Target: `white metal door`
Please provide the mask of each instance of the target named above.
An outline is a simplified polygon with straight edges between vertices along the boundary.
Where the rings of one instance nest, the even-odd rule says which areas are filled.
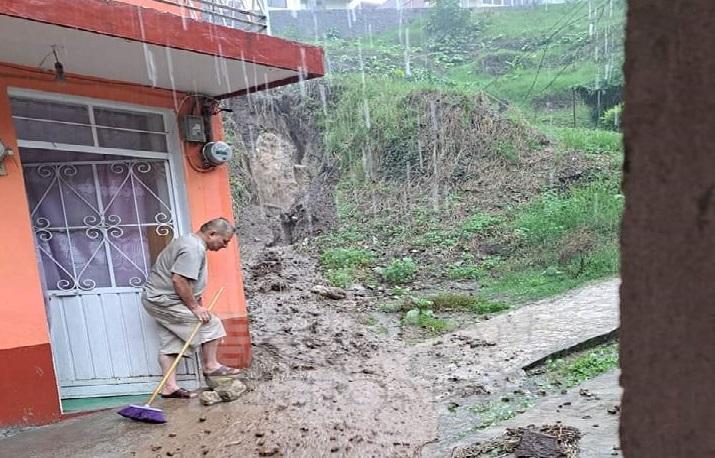
[[[166,138],[165,121],[153,114],[13,97],[13,113],[20,139],[20,149],[39,262],[42,270],[55,366],[62,398],[144,393],[152,389],[161,373],[157,360],[158,342],[154,322],[142,311],[140,291],[155,258],[164,246],[181,232],[171,166]],[[199,384],[194,360],[188,360],[179,369],[179,379],[189,380],[189,386]],[[79,143],[83,139],[93,145],[73,146],[67,140]],[[61,144],[46,144],[59,136],[66,142]],[[146,155],[147,146],[161,151]]]

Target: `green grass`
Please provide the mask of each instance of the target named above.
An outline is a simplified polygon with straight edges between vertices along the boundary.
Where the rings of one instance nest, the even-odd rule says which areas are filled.
[[[588,129],[556,128],[546,129],[547,133],[552,135],[556,140],[560,142],[565,149],[571,150],[582,151],[593,154],[604,153],[615,154],[620,155],[622,151],[622,143],[623,141],[621,132],[616,132],[599,129]]]
[[[406,313],[402,321],[404,325],[416,326],[424,329],[431,334],[438,335],[449,331],[453,329],[453,325],[449,322],[434,315],[431,310],[413,309]]]
[[[500,302],[490,300],[483,297],[458,293],[441,293],[436,295],[428,297],[427,300],[431,302],[431,307],[436,310],[449,311],[471,311],[480,314],[486,314],[495,313],[509,309],[508,305]]]
[[[486,16],[484,33],[493,37],[516,38],[539,38],[548,36],[556,27],[574,22],[569,28],[573,31],[579,31],[583,29],[584,13],[587,17],[588,9],[587,2],[578,2],[571,4],[548,5],[548,8],[543,7],[508,10],[499,10],[480,13]]]
[[[600,346],[594,349],[576,356],[553,360],[549,360],[546,365],[546,377],[552,383],[567,387],[573,387],[593,378],[615,369],[619,367],[619,353],[618,344],[614,342]]]
[[[321,254],[320,261],[322,266],[329,269],[333,269],[361,267],[365,267],[371,265],[374,260],[373,254],[368,250],[348,248],[335,248],[326,250]]]
[[[518,302],[529,301],[562,293],[590,281],[618,274],[620,261],[617,242],[623,205],[623,200],[617,180],[610,178],[597,180],[564,193],[546,192],[531,202],[515,210],[513,218],[503,229],[517,235],[517,244],[510,258],[496,267],[484,281],[482,293]]]
[[[565,388],[573,387],[617,368],[619,364],[618,346],[617,342],[610,342],[596,347],[592,349],[557,359],[547,361],[543,370],[529,377],[530,381],[523,385],[529,389],[515,391],[506,398],[495,399],[470,406],[469,411],[477,415],[478,423],[474,426],[477,431],[500,423],[510,419],[534,405],[538,397],[530,392],[536,386],[546,394],[555,395]]]
[[[482,276],[484,272],[479,266],[473,265],[468,265],[460,264],[462,265],[449,266],[447,273],[447,278],[454,280],[478,280]]]
[[[344,288],[352,284],[356,279],[365,277],[364,269],[370,266],[374,260],[373,254],[367,250],[350,248],[329,248],[324,250],[320,257],[320,263],[326,278],[332,286]]]
[[[455,81],[472,87],[476,90],[484,90],[503,100],[508,100],[524,108],[528,108],[532,99],[548,96],[559,97],[567,102],[571,100],[571,87],[591,82],[597,73],[595,64],[588,62],[579,62],[578,64],[562,68],[543,68],[533,67],[516,69],[504,75],[496,77],[479,72],[479,64],[469,64],[464,67],[457,67],[448,75]]]
[[[508,401],[498,400],[493,400],[489,402],[479,404],[469,407],[470,411],[478,415],[479,421],[474,428],[478,430],[484,429],[507,420],[513,418],[520,413],[525,411],[535,403],[534,398],[522,396],[515,396]]]
[[[524,244],[534,247],[547,245],[552,246],[558,244],[566,233],[581,228],[586,228],[598,234],[609,235],[617,234],[620,223],[620,218],[623,208],[623,197],[615,180],[599,180],[576,188],[566,193],[547,192],[541,195],[538,199],[519,210],[513,226],[515,230],[521,234]]]
[[[354,283],[356,276],[356,270],[353,268],[339,268],[337,269],[329,269],[324,272],[324,274],[331,286],[342,288],[345,288]]]

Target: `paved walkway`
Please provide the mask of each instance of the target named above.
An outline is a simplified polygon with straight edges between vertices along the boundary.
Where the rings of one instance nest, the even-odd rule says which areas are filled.
[[[585,286],[560,297],[540,301],[444,336],[426,341],[415,346],[416,370],[434,381],[479,379],[487,383],[497,374],[504,378],[520,373],[523,368],[556,352],[573,347],[587,340],[614,332],[619,327],[619,278]],[[440,364],[435,372],[419,360],[434,359],[435,355],[446,363]]]
[[[548,397],[541,400],[525,413],[497,426],[486,429],[469,438],[471,443],[484,442],[501,436],[507,428],[525,427],[531,425],[555,424],[559,422],[565,426],[578,428],[583,433],[579,442],[580,452],[579,458],[601,458],[615,456],[621,456],[618,433],[621,391],[618,379],[620,371],[615,371],[598,377],[570,390],[566,395]]]
[[[525,375],[523,368],[565,349],[569,349],[591,339],[613,333],[619,327],[619,278],[586,285],[563,296],[539,301],[455,332],[418,344],[412,348],[411,369],[419,377],[430,381],[440,415],[439,441],[431,444],[424,450],[425,456],[444,457],[455,444],[467,440],[472,443],[474,416],[466,407],[484,402],[486,394],[508,393],[521,388],[521,381]],[[456,410],[448,406],[462,406]]]

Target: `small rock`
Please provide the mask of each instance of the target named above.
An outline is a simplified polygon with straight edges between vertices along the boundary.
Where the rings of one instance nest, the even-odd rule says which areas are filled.
[[[243,383],[236,379],[233,379],[230,383],[221,385],[214,390],[218,395],[222,401],[227,402],[233,401],[237,399],[241,394],[245,392],[247,388]]]
[[[153,445],[152,447],[151,445],[151,450],[155,452],[161,449],[163,447],[159,445]]]
[[[202,392],[199,397],[200,401],[203,405],[208,406],[221,402],[222,400],[218,393],[214,391],[208,390]],[[175,433],[174,435],[170,435],[170,437],[176,437]]]
[[[334,287],[328,287],[320,285],[315,285],[311,290],[311,292],[330,299],[340,300],[346,298],[346,293],[343,289]]]
[[[607,412],[610,414],[615,415],[618,413],[618,409],[616,407],[612,407],[608,409],[607,408]]]
[[[332,452],[330,453],[337,453],[339,451],[339,447],[332,447],[330,451]]]
[[[202,417],[199,417],[198,421],[200,422],[204,422],[208,419],[204,416],[200,416]]]
[[[173,438],[177,436],[177,434],[175,433],[170,433],[169,432],[168,437]]]

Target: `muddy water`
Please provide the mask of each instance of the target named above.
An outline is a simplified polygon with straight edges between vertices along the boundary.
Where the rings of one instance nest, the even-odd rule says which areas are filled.
[[[234,402],[204,407],[196,400],[159,400],[157,406],[166,411],[169,421],[165,426],[130,422],[109,411],[23,433],[0,441],[0,456],[67,457],[245,457],[268,456],[305,457],[448,457],[456,444],[470,440],[478,419],[468,406],[493,398],[497,399],[518,387],[524,364],[617,326],[617,280],[591,285],[560,298],[531,305],[435,338],[417,340],[399,326],[399,314],[380,313],[377,299],[356,293],[338,301],[319,298],[309,291],[320,282],[313,261],[289,248],[260,249],[243,257],[254,348],[253,366],[239,377],[250,389]]]
[[[437,417],[427,385],[410,375],[406,352],[402,345],[360,323],[356,311],[360,303],[352,299],[333,301],[321,299],[309,292],[315,280],[310,273],[316,271],[310,260],[287,249],[277,249],[259,257],[246,269],[255,364],[241,377],[250,390],[235,402],[206,408],[184,409],[173,412],[170,425],[163,434],[128,450],[135,456],[216,456],[279,456],[302,457],[334,456],[375,457],[419,457],[423,446],[437,437]]]

